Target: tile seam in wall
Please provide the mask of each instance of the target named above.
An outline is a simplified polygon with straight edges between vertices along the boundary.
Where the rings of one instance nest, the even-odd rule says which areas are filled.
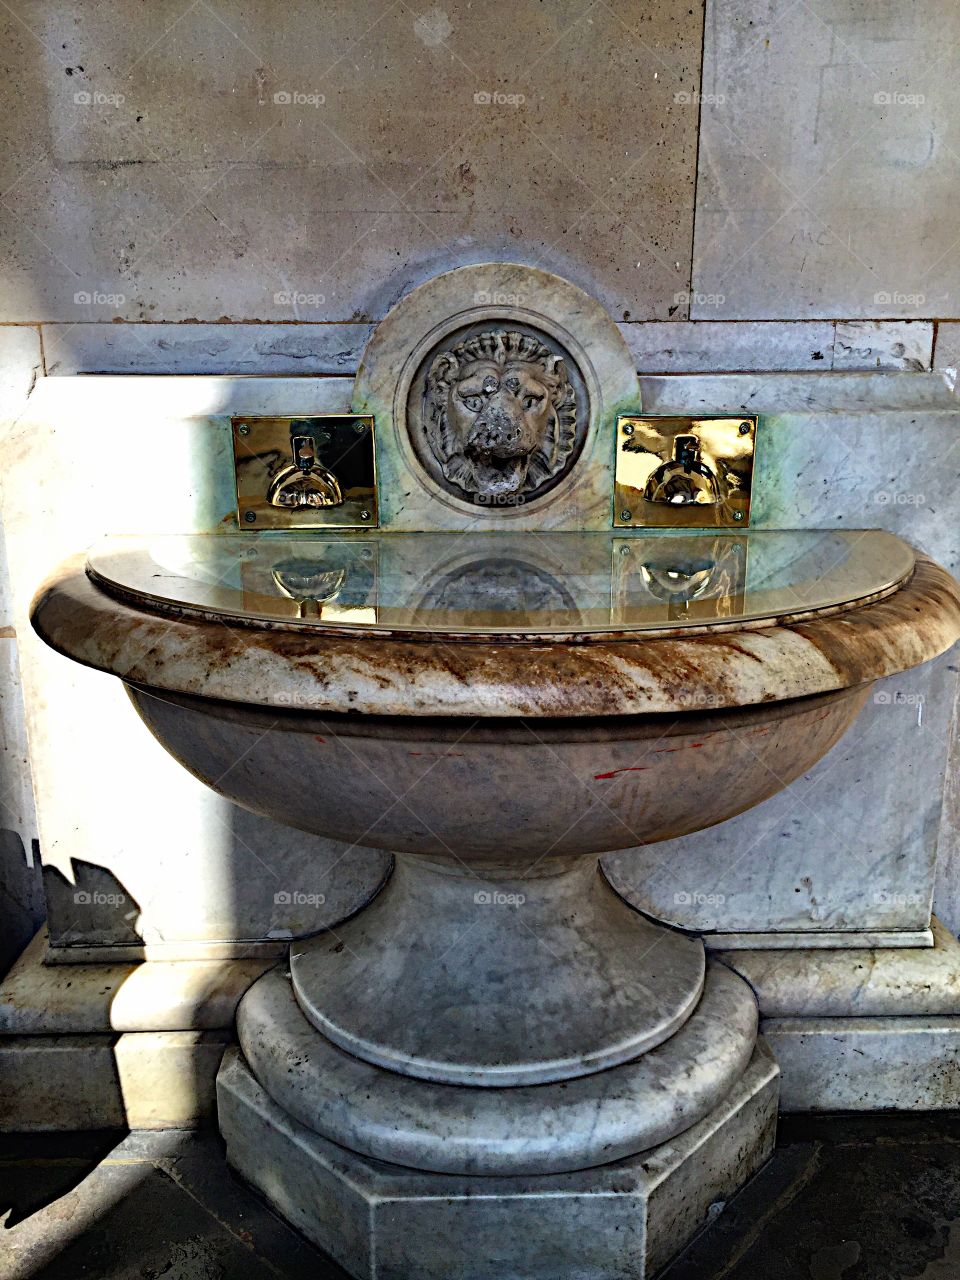
[[[668,376],[681,373],[840,372],[928,372],[935,360],[933,321],[841,321],[806,319],[786,321],[643,320],[618,322],[628,341],[656,346],[659,332],[675,337],[661,352],[637,350],[638,369],[646,374]],[[153,371],[207,373],[240,370],[238,361],[248,366],[295,360],[330,366],[339,373],[354,371],[372,322],[166,321],[74,322],[49,321],[39,325],[3,326],[37,328],[44,374],[95,372],[137,373],[138,355],[71,350],[67,339],[72,331],[97,345],[94,334],[102,334],[108,348],[112,341],[107,335],[115,332],[118,341],[140,331],[145,338],[152,332],[167,330],[174,341],[179,330],[187,344],[192,334],[228,334],[244,328],[267,337],[284,333],[321,336],[343,332],[344,349],[337,351],[265,351],[257,348],[258,337],[245,352],[174,352]],[[722,365],[726,330],[744,350]],[[65,353],[61,359],[53,360],[49,343],[55,334]],[[141,362],[149,368],[158,351],[146,349]],[[768,340],[780,346],[769,358],[761,354]],[[685,351],[684,343],[706,342],[704,350]],[[801,350],[804,333],[815,346],[805,353]],[[838,349],[840,331],[847,338],[842,356]],[[903,326],[917,325],[907,340]],[[855,340],[858,332],[864,335],[862,345]],[[263,373],[278,373],[282,370],[264,368]],[[205,366],[185,369],[184,364]],[[314,377],[328,370],[314,370]]]
[[[693,207],[691,220],[687,308],[687,321],[691,321],[691,302],[694,292],[695,250],[698,211],[699,205],[698,201],[702,115],[703,111],[704,59],[706,42],[707,0],[701,0],[702,20],[700,36],[700,48],[699,71],[697,81],[699,88],[696,135],[693,170]]]

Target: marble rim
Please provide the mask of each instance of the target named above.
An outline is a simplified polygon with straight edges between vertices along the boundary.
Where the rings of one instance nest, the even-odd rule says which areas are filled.
[[[107,594],[87,577],[80,557],[68,562],[37,594],[30,614],[36,632],[55,650],[81,663],[143,687],[285,710],[422,717],[527,718],[600,717],[721,710],[836,691],[898,673],[938,656],[960,639],[960,587],[947,571],[919,553],[914,577],[887,598],[822,617],[777,620],[703,632],[584,643],[552,639],[505,643],[503,637],[463,644],[366,636],[330,636],[166,615],[134,607]]]
[[[315,1132],[354,1152],[391,1163],[440,1173],[490,1175],[561,1173],[608,1164],[670,1140],[702,1119],[726,1096],[747,1068],[756,1045],[758,1017],[755,999],[747,982],[714,961],[709,964],[703,994],[693,1014],[671,1038],[631,1062],[558,1083],[486,1089],[424,1081],[371,1065],[339,1049],[309,1023],[296,1001],[289,978],[276,968],[250,987],[238,1010],[238,1035],[245,1058],[259,1084],[289,1114]]]

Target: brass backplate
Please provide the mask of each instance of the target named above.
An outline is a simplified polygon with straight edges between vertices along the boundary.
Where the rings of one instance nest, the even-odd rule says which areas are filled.
[[[378,500],[375,454],[374,419],[368,415],[327,414],[294,416],[237,416],[232,419],[239,529],[257,532],[266,529],[341,529],[373,528],[378,526]],[[315,473],[332,479],[337,500],[331,505],[278,506],[271,502],[269,495],[287,470],[296,480],[297,476],[292,439],[306,437],[314,443]]]
[[[759,419],[755,416],[722,417],[620,416],[617,423],[614,527],[745,528],[749,525],[754,455]]]

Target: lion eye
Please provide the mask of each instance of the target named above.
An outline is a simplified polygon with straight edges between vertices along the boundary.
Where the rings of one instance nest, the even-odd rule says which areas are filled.
[[[522,400],[524,410],[529,410],[541,404],[543,400],[543,396],[527,395]]]
[[[479,395],[472,395],[463,397],[463,401],[469,410],[474,413],[479,412],[483,404],[483,397]]]

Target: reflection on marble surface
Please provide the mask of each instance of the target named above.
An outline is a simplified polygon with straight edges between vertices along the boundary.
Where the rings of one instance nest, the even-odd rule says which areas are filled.
[[[726,533],[509,535],[505,534],[366,534],[357,538],[228,535],[107,540],[90,554],[88,566],[94,581],[122,598],[156,607],[264,621],[446,634],[654,632],[672,626],[751,621],[817,611],[888,593],[913,570],[913,553],[903,541],[882,531],[841,531]]]

